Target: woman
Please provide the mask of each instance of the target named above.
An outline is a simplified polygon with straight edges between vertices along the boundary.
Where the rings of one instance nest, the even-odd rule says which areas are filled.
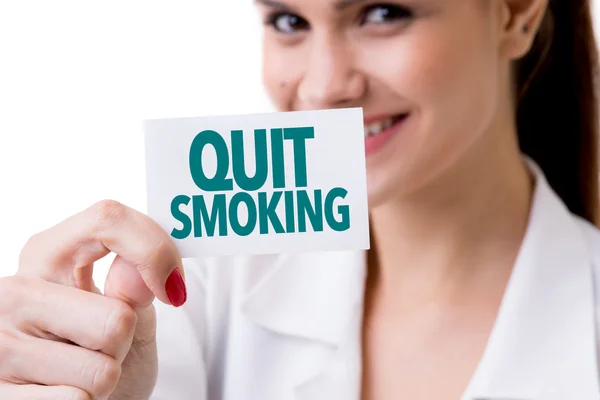
[[[256,0],[265,23],[264,72],[265,87],[280,110],[358,107],[364,108],[372,247],[367,254],[350,252],[189,260],[185,270],[169,237],[148,218],[116,202],[104,201],[33,237],[23,249],[18,275],[0,280],[0,398],[5,399],[270,399],[600,399],[597,348],[599,329],[600,235],[597,229],[597,108],[595,87],[596,57],[588,0],[390,0],[384,4],[368,0]],[[107,278],[104,297],[91,281],[91,264],[111,251],[118,254]],[[155,332],[154,295],[162,302]]]

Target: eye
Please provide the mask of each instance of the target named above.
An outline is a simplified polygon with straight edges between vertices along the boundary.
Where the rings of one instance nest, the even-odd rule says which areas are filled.
[[[289,35],[308,30],[309,26],[308,22],[304,19],[296,15],[287,13],[278,13],[270,15],[267,19],[266,24],[274,28],[277,32]]]
[[[361,23],[362,25],[367,24],[387,24],[409,19],[413,17],[413,12],[408,8],[395,5],[375,5],[369,7],[364,11]]]

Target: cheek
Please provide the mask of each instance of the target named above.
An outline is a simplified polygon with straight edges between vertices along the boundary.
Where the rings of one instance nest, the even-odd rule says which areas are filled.
[[[371,73],[377,77],[381,90],[392,90],[397,102],[408,105],[415,113],[409,135],[398,140],[394,155],[385,163],[375,163],[369,175],[373,190],[379,196],[388,196],[383,193],[398,187],[398,182],[402,182],[403,191],[416,190],[452,164],[482,135],[490,124],[497,106],[497,67],[492,45],[476,33],[465,33],[453,26],[444,35],[444,30],[434,29],[430,33],[415,34],[414,41],[399,39],[394,54],[388,50],[395,45],[387,44],[385,54],[382,47],[377,70]]]
[[[297,58],[298,49],[286,49],[271,40],[266,40],[264,44],[262,74],[265,90],[277,109],[281,111],[290,111],[295,97],[297,83],[301,74],[301,64],[293,59]]]
[[[423,124],[428,125],[441,123],[452,125],[466,122],[465,115],[475,116],[489,113],[489,109],[493,108],[496,87],[493,55],[480,40],[473,39],[473,35],[417,35],[419,40],[402,42],[393,53],[389,51],[390,45],[378,54],[377,71],[373,71],[373,75],[378,76],[382,84],[391,89],[399,96],[418,110]]]
[[[427,123],[433,128],[441,129],[444,124],[447,131],[452,131],[453,136],[461,134],[475,136],[482,133],[485,129],[485,125],[489,123],[496,106],[497,96],[497,65],[495,58],[488,45],[472,38],[465,37],[443,48],[437,49],[437,53],[445,62],[435,62],[424,68],[428,76],[418,81],[422,89],[424,105],[430,104]]]

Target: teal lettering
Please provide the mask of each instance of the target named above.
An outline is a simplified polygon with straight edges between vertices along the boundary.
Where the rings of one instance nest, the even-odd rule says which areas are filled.
[[[192,222],[190,218],[185,213],[181,212],[180,207],[183,205],[188,205],[191,199],[187,196],[183,195],[180,195],[175,197],[171,203],[171,213],[175,219],[182,223],[183,227],[179,229],[174,228],[171,233],[171,236],[176,239],[183,239],[187,238],[190,234],[192,229]]]
[[[258,195],[258,212],[259,218],[260,234],[269,234],[269,220],[276,234],[285,233],[283,226],[276,212],[277,207],[282,196],[282,192],[274,192],[270,200],[267,203],[267,193],[261,192]]]
[[[186,239],[193,233],[194,237],[202,237],[227,236],[230,228],[237,236],[249,236],[258,228],[260,235],[290,233],[304,233],[312,229],[313,232],[323,232],[325,221],[332,230],[340,232],[350,229],[350,208],[348,204],[336,205],[337,199],[345,199],[348,193],[344,188],[337,187],[330,190],[323,199],[323,190],[318,189],[314,191],[314,195],[306,190],[292,191],[258,192],[256,202],[249,192],[239,192],[229,199],[226,194],[215,194],[212,198],[212,204],[208,204],[205,196],[197,195],[190,197],[181,194],[171,201],[171,215],[181,223],[181,227],[173,228],[170,235],[176,239]],[[184,206],[191,207],[192,219],[187,215]],[[282,209],[285,214],[285,219],[277,213]],[[245,209],[239,212],[243,202]],[[247,213],[247,218],[242,217]]]
[[[219,236],[227,236],[227,226],[226,203],[226,199],[225,194],[218,194],[213,197],[212,209],[210,215],[208,213],[207,206],[203,195],[193,196],[194,229],[194,237],[202,237],[202,227],[204,226],[207,236],[211,237],[215,236],[215,231],[218,220],[219,230]]]
[[[228,211],[231,227],[236,234],[240,236],[248,236],[254,231],[257,221],[257,211],[255,202],[251,195],[245,192],[239,192],[234,195],[230,202]],[[247,208],[248,219],[245,225],[241,225],[238,214],[239,210],[239,205],[244,202]]]
[[[255,161],[256,168],[254,176],[251,178],[246,174],[243,134],[243,130],[235,130],[231,132],[232,148],[232,163],[233,175],[236,183],[242,190],[249,191],[255,191],[261,188],[266,182],[268,171],[268,165],[266,129],[256,129],[254,133]]]
[[[333,189],[327,194],[324,207],[325,209],[325,217],[330,228],[338,232],[347,230],[350,226],[350,222],[349,205],[342,205],[337,207],[337,213],[342,216],[340,222],[335,218],[333,209],[334,205],[334,201],[338,198],[344,199],[347,194],[347,190],[338,187]]]
[[[285,188],[285,178],[284,157],[283,134],[283,130],[278,128],[279,129],[271,129],[272,172],[273,176],[273,187],[276,189],[280,189]]]
[[[307,172],[306,149],[306,140],[314,138],[314,127],[296,127],[292,128],[284,128],[284,140],[292,140],[293,143],[294,159],[295,183],[296,187],[307,187]]]
[[[284,194],[285,204],[286,226],[286,233],[295,233],[295,226],[294,203],[294,191],[285,191]]]
[[[303,190],[297,191],[298,215],[298,232],[306,232],[306,216],[309,218],[313,231],[318,232],[323,231],[323,215],[322,194],[321,190],[315,190],[314,195],[314,208],[309,197],[307,191]]]
[[[227,145],[224,140],[217,132],[210,130],[205,130],[196,135],[190,147],[189,160],[189,164],[192,177],[195,184],[202,190],[210,192],[219,191],[229,191],[233,190],[233,184],[231,179],[226,179],[229,168],[229,157]],[[217,158],[217,169],[214,178],[208,178],[204,172],[202,162],[202,152],[207,145],[212,145],[216,152]]]

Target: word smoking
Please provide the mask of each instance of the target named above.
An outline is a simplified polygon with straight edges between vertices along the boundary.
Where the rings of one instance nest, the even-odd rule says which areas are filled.
[[[190,236],[201,237],[227,236],[232,232],[239,236],[247,236],[257,232],[262,235],[273,233],[278,234],[302,233],[307,231],[320,232],[329,229],[340,232],[350,229],[350,207],[346,204],[337,204],[349,194],[346,189],[339,187],[325,189],[321,188],[308,190],[307,157],[307,141],[315,138],[315,127],[270,128],[267,142],[267,129],[254,129],[255,174],[248,177],[245,165],[243,130],[230,131],[231,149],[217,131],[205,130],[196,135],[190,146],[189,157],[190,177],[203,194],[183,194],[175,196],[171,203],[171,214],[180,227],[173,228],[171,236],[176,239],[184,239]],[[210,177],[205,174],[202,155],[209,146],[216,152],[217,163],[215,175]],[[294,182],[286,182],[284,145],[285,141],[292,142]],[[271,171],[273,190],[262,190],[269,175],[269,166]],[[247,218],[242,217],[241,207],[245,208]]]

